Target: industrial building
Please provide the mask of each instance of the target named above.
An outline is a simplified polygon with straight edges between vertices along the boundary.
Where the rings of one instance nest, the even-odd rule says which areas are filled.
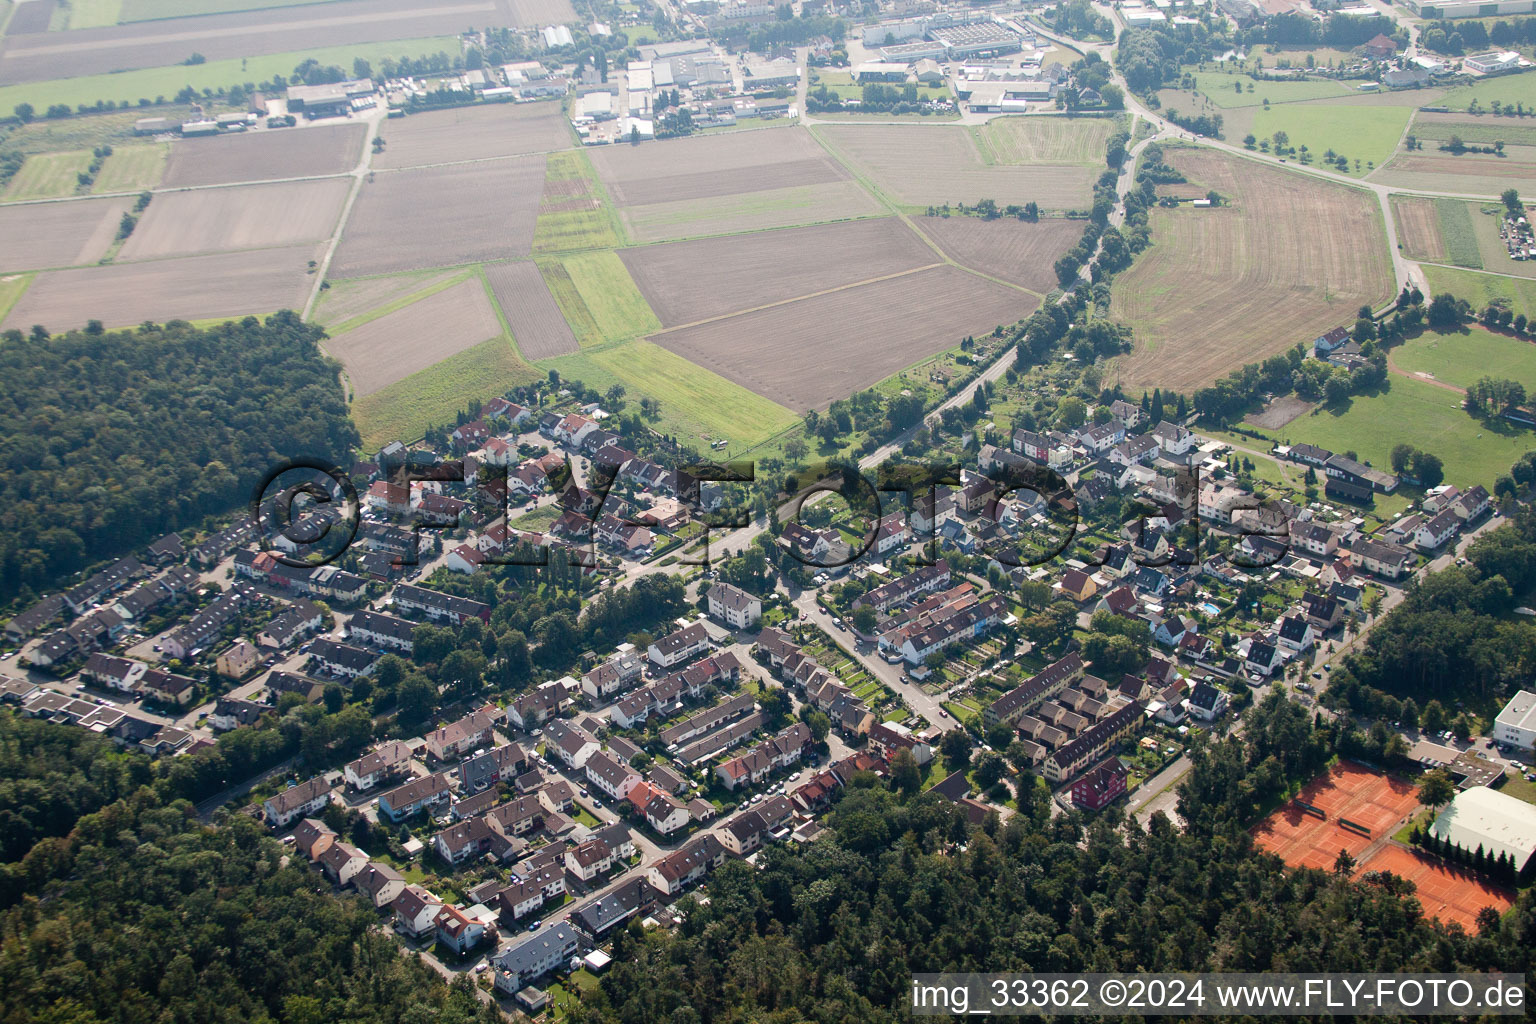
[[[1510,857],[1517,871],[1522,870],[1536,851],[1536,807],[1510,796],[1481,786],[1460,791],[1430,827],[1436,837],[1470,853],[1480,848],[1491,862],[1502,854]]]

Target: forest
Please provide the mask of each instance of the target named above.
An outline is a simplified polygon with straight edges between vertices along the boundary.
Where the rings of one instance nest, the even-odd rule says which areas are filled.
[[[162,803],[152,788],[121,789],[107,802],[78,816],[66,833],[39,841],[21,860],[0,865],[13,881],[0,905],[0,1018],[8,1022],[284,1022],[292,1024],[349,1021],[455,1024],[501,1019],[475,994],[466,974],[450,985],[422,961],[404,954],[392,937],[378,929],[379,918],[371,903],[358,896],[335,897],[319,889],[303,860],[289,862],[282,847],[253,818],[227,812],[212,826],[201,823],[186,802]],[[60,725],[24,722],[22,731],[2,734],[8,755],[22,748],[38,762],[28,771],[35,778],[62,780],[76,774],[117,785],[133,781],[120,760],[148,763],[142,756],[114,754],[110,742]],[[58,744],[42,733],[81,734],[83,741]]]
[[[1536,512],[1522,506],[1500,527],[1479,538],[1466,550],[1467,565],[1418,575],[1408,588],[1405,599],[1372,628],[1363,651],[1347,656],[1345,672],[1335,672],[1328,692],[1331,699],[1365,711],[1385,694],[1423,704],[1435,699],[1448,706],[1463,700],[1476,710],[1491,710],[1536,671],[1536,629],[1528,620],[1510,615],[1536,585]]]
[[[350,418],[336,367],[317,347],[323,331],[286,311],[259,322],[254,316],[201,330],[179,320],[110,333],[94,322],[87,329],[51,336],[41,325],[28,334],[7,330],[0,351],[0,377],[7,385],[0,397],[0,526],[0,603],[25,598],[97,562],[242,504],[265,472],[285,459],[305,455],[341,462],[360,442]]]

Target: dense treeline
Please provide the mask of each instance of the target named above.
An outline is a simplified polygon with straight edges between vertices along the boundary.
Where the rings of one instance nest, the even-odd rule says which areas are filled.
[[[18,861],[40,838],[66,835],[80,817],[129,794],[150,780],[149,763],[145,758],[116,753],[111,740],[83,729],[63,729],[41,722],[0,713],[0,862]]]
[[[1399,28],[1392,18],[1380,16],[1368,17],[1334,14],[1320,21],[1315,18],[1294,13],[1284,13],[1268,19],[1244,32],[1241,38],[1250,45],[1271,44],[1298,46],[1327,46],[1348,49],[1361,45],[1382,33],[1404,46],[1408,40],[1407,29]]]
[[[1420,575],[1409,586],[1404,600],[1372,628],[1363,650],[1346,658],[1347,676],[1336,675],[1328,692],[1331,699],[1362,709],[1373,701],[1375,691],[1419,701],[1437,699],[1447,704],[1463,700],[1481,705],[1495,701],[1536,673],[1536,625],[1509,614],[1536,587],[1536,512],[1524,506],[1516,510],[1509,522],[1481,537],[1466,550],[1468,565]]]
[[[1114,59],[1132,91],[1141,94],[1150,94],[1165,86],[1177,85],[1181,78],[1181,65],[1200,64],[1213,58],[1231,45],[1231,39],[1222,32],[1214,32],[1206,24],[1180,25],[1166,23],[1147,27],[1127,29],[1120,34]]]
[[[857,779],[830,815],[830,836],[801,849],[768,848],[760,871],[733,861],[711,876],[708,906],[690,906],[675,935],[620,934],[609,974],[576,1013],[579,1021],[667,1022],[717,1020],[902,1021],[914,973],[945,971],[1528,971],[1536,937],[1536,909],[1528,892],[1505,920],[1486,920],[1476,937],[1428,921],[1407,883],[1387,876],[1351,881],[1347,872],[1288,871],[1277,858],[1254,851],[1246,814],[1322,766],[1331,751],[1331,734],[1314,728],[1304,710],[1277,695],[1255,710],[1252,739],[1226,739],[1198,751],[1192,781],[1179,806],[1191,826],[1182,833],[1159,814],[1145,830],[1108,814],[1087,822],[1075,812],[1052,817],[1044,800],[1000,825],[995,818],[971,833],[956,806],[931,794],[902,798],[868,776]]]
[[[266,470],[298,454],[345,460],[358,443],[334,364],[318,351],[323,330],[286,311],[259,322],[253,317],[202,330],[180,321],[104,333],[98,325],[54,337],[38,327],[29,335],[8,330],[0,347],[0,463],[5,469],[0,485],[0,602],[46,586],[100,558],[120,553],[243,502]]]
[[[41,840],[21,862],[3,865],[13,885],[0,918],[0,1018],[17,1022],[275,1022],[311,1024],[327,1021],[464,1024],[501,1018],[479,1002],[467,975],[450,986],[418,959],[405,957],[391,937],[379,930],[376,910],[360,897],[336,898],[320,891],[302,858],[283,866],[284,852],[258,823],[240,814],[225,815],[214,828],[200,824],[187,803],[162,804],[151,788],[128,793],[77,820],[65,837]],[[109,745],[82,744],[72,751],[46,739],[29,748],[41,762],[32,773],[62,777],[81,769],[87,777],[120,772]],[[38,724],[39,730],[80,734],[66,727]]]

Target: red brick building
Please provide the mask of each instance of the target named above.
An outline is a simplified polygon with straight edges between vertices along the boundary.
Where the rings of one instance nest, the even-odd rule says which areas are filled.
[[[1072,786],[1073,805],[1082,810],[1099,810],[1127,791],[1128,772],[1118,758],[1110,757],[1084,774]]]

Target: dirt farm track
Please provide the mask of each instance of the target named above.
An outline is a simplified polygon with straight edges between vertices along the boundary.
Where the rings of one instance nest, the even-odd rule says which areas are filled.
[[[36,32],[17,34],[14,24],[0,47],[0,85],[73,77],[114,70],[170,66],[184,61],[189,53],[201,52],[209,61],[285,53],[298,50],[457,34],[472,26],[526,27],[575,21],[575,14],[568,0],[433,0],[339,0],[329,3],[120,25],[59,33]],[[42,2],[21,7],[53,7]]]

